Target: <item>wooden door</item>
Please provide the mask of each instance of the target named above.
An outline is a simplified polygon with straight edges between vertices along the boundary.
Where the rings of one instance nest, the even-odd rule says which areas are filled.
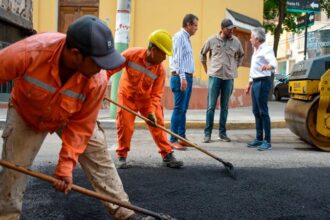
[[[244,51],[244,57],[243,61],[242,66],[246,67],[250,67],[251,60],[253,52],[253,50],[252,46],[250,42],[250,32],[244,31],[237,28],[236,29],[234,33],[234,34],[240,41]]]
[[[98,11],[99,4],[99,0],[60,0],[59,3],[59,10],[58,31],[64,33],[66,33],[68,27],[73,21],[82,16],[87,14],[97,16],[98,18],[99,10]]]

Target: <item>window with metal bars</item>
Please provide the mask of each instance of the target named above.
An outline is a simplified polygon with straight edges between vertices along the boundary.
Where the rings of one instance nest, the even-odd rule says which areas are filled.
[[[7,102],[9,99],[11,91],[13,87],[13,81],[6,81],[8,82],[2,83],[0,85],[0,102]],[[0,50],[9,45],[9,43],[8,42],[0,41]]]

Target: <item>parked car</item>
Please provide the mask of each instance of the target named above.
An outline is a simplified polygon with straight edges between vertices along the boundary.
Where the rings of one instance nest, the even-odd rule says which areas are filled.
[[[288,98],[289,98],[288,86],[289,76],[290,75],[279,74],[275,74],[274,77],[274,88],[273,93],[275,97],[275,100],[280,101],[283,97]]]

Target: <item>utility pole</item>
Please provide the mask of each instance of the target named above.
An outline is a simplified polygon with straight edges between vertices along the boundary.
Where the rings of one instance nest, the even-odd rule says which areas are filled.
[[[115,49],[119,52],[121,52],[128,48],[129,35],[130,25],[130,16],[131,0],[117,0],[116,26],[115,37]],[[117,102],[118,87],[122,71],[120,71],[111,77],[111,99]],[[117,106],[111,103],[110,106],[110,118],[115,119],[116,117]]]
[[[304,39],[305,37],[304,46],[304,60],[306,60],[307,48],[308,33],[308,29],[309,15],[311,15],[307,12],[305,15],[305,30]]]

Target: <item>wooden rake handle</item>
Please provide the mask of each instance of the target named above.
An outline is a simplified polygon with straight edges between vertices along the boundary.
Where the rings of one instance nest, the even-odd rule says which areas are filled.
[[[109,202],[116,205],[135,211],[146,215],[154,217],[158,219],[169,219],[168,216],[145,209],[137,206],[135,206],[127,202],[124,202],[110,197],[91,190],[82,187],[74,184],[72,186],[72,190],[103,201]],[[52,183],[57,180],[57,179],[51,176],[22,167],[5,160],[0,160],[0,165],[1,165],[5,167],[25,174],[31,176],[38,178],[47,182]]]
[[[225,161],[202,148],[197,145],[194,143],[182,137],[171,131],[160,125],[156,124],[152,121],[145,117],[141,115],[127,107],[120,104],[106,97],[104,97],[105,100],[116,105],[117,106],[131,113],[150,124],[152,124],[156,126],[158,128],[173,136],[182,141],[188,145],[188,147],[192,147],[204,153],[222,163],[225,162]]]
[[[171,135],[182,141],[188,145],[188,147],[192,147],[200,151],[216,160],[224,165],[230,176],[234,179],[236,179],[236,175],[234,171],[234,166],[229,162],[225,161],[222,159],[209,152],[188,140],[165,128],[166,127],[161,126],[147,118],[141,115],[127,107],[120,104],[106,97],[104,97],[105,100],[109,102],[114,104],[119,107],[142,119],[146,122],[153,125]]]

